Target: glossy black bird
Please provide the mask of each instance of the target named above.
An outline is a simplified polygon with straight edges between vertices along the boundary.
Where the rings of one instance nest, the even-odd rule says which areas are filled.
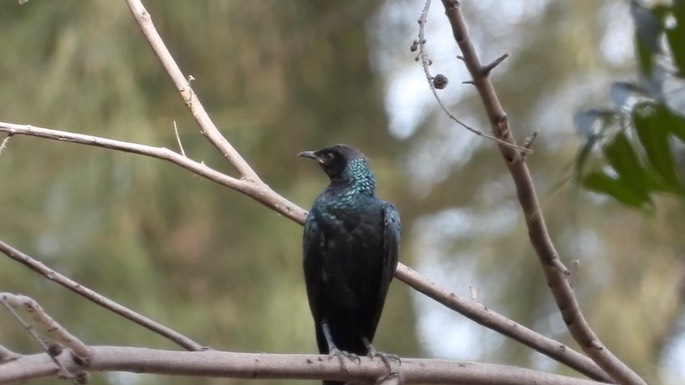
[[[316,199],[306,219],[303,238],[303,264],[309,304],[315,325],[317,343],[320,354],[343,355],[350,353],[356,355],[371,355],[378,354],[371,346],[382,311],[388,289],[398,262],[398,250],[400,235],[400,219],[396,208],[390,203],[379,200],[375,195],[375,180],[364,155],[354,147],[341,144],[314,151],[300,152],[298,156],[316,160],[330,179],[330,184]],[[325,385],[342,384],[334,381],[324,381]]]

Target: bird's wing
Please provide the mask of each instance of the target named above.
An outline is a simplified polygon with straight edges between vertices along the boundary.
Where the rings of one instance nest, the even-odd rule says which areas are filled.
[[[323,277],[324,269],[323,265],[326,252],[325,246],[326,240],[324,233],[320,228],[315,218],[315,214],[310,212],[304,227],[303,250],[303,264],[308,301],[315,325],[317,345],[321,354],[325,354],[329,353],[328,344],[322,330],[322,319],[326,305],[323,301],[327,301],[323,292]]]
[[[315,322],[319,320],[320,315],[316,314],[320,308],[319,304],[320,298],[322,279],[322,268],[325,241],[323,232],[319,230],[316,220],[312,218],[308,217],[304,227],[303,246],[303,265],[305,278],[307,289],[308,300]]]
[[[401,225],[399,213],[393,204],[384,201],[381,212],[383,220],[383,257],[378,299],[379,303],[376,309],[373,320],[374,329],[378,324],[388,289],[397,267],[399,255],[399,248]]]

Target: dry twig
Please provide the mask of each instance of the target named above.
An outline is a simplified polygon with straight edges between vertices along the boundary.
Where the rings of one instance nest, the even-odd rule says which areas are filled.
[[[418,47],[418,52],[417,59],[421,62],[423,70],[433,95],[441,109],[447,117],[469,131],[477,135],[496,142],[501,145],[513,148],[526,153],[533,152],[528,148],[519,146],[514,143],[506,142],[495,136],[485,133],[481,130],[472,127],[468,125],[451,113],[445,105],[437,92],[434,81],[435,77],[431,75],[429,67],[433,62],[428,58],[425,49],[425,45],[427,41],[425,35],[425,28],[427,21],[428,10],[430,9],[431,0],[425,0],[425,4],[421,14],[418,20],[419,28],[418,38],[414,42]],[[490,68],[484,68],[482,72],[488,74],[491,70],[509,56],[505,54],[501,57],[491,64]],[[462,84],[472,84],[472,81],[466,81]]]
[[[191,350],[200,350],[204,348],[200,345],[187,337],[177,332],[135,312],[54,271],[38,261],[5,243],[0,240],[0,251],[11,258],[37,272],[49,279],[95,303],[140,325],[171,340],[186,349]]]

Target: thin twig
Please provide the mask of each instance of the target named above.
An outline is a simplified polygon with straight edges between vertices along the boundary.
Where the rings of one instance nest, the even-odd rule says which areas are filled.
[[[0,346],[0,365],[5,362],[15,360],[22,356],[21,355],[12,351],[5,347],[1,345]]]
[[[522,158],[521,152],[506,146],[500,146],[500,151],[516,185],[518,198],[528,225],[530,241],[535,249],[563,319],[573,337],[587,355],[613,379],[620,384],[646,385],[645,381],[619,359],[602,343],[586,321],[568,279],[568,270],[561,261],[549,235],[536,195],[534,184],[526,163]],[[484,104],[495,133],[499,138],[509,143],[515,143],[504,111],[490,79],[481,72],[482,66],[474,45],[469,36],[458,0],[442,0],[447,18],[451,26],[455,40],[462,52],[463,60],[473,79],[476,87]]]
[[[496,59],[492,62],[484,66],[483,66],[481,71],[484,77],[485,76],[489,76],[492,70],[502,63],[503,61],[509,57],[509,53],[505,53],[498,58]]]
[[[10,135],[9,133],[1,143],[0,141],[0,154],[1,156],[3,152],[6,148],[7,144],[12,136],[11,132]]]
[[[100,137],[44,128],[35,126],[0,122],[0,132],[6,132],[15,135],[25,135],[110,149],[151,157],[168,161],[215,182],[247,195],[288,218],[302,224],[307,212],[303,209],[274,192],[269,186],[261,182],[234,178],[213,169],[201,162],[195,161],[169,149]]]
[[[33,328],[33,327],[23,320],[15,310],[17,308],[23,305],[14,295],[7,293],[0,293],[0,303],[12,316],[42,348],[47,354],[51,348],[44,340]],[[53,354],[48,354],[52,362],[56,365],[59,370],[59,375],[62,377],[70,377],[70,372],[57,360]]]
[[[79,366],[87,365],[92,354],[91,349],[49,316],[37,302],[26,296],[7,293],[0,293],[0,302],[40,345],[58,369],[57,377],[61,379],[69,379],[75,385],[83,384],[81,376],[84,371],[80,368],[68,368],[57,357],[64,351],[64,347],[70,349],[70,358]],[[16,312],[19,307],[29,313],[34,322],[43,332],[49,336],[52,342],[46,343],[43,337],[37,333],[35,328],[25,322]]]
[[[12,301],[11,294],[7,293],[0,293],[0,303],[10,314],[31,336],[46,352],[48,350],[48,346],[38,333],[34,330],[32,326],[23,320],[15,310],[15,309],[21,305],[16,301]]]
[[[244,159],[218,130],[194,92],[193,92],[189,81],[195,78],[184,76],[157,31],[148,12],[139,0],[126,0],[131,12],[148,42],[183,99],[186,105],[199,125],[202,133],[221,153],[238,172],[241,179],[248,180],[255,183],[261,183],[260,179],[256,173]]]
[[[186,157],[186,155],[180,138],[176,122],[174,119],[173,124],[175,137],[176,137],[180,152],[183,157]]]
[[[52,340],[57,342],[72,350],[79,358],[86,360],[90,357],[91,353],[90,348],[49,316],[39,304],[31,298],[23,295],[17,295],[9,293],[0,293],[0,302],[7,305],[13,309],[22,308],[29,313],[34,321]],[[28,329],[34,330],[22,321],[16,313],[12,312],[15,317]],[[48,346],[43,346],[46,350]]]
[[[571,264],[570,274],[568,278],[569,283],[571,287],[571,288],[575,289],[577,286],[579,278],[580,265],[580,261],[578,260],[573,260]]]
[[[438,94],[433,82],[433,78],[429,68],[431,62],[426,53],[425,48],[426,43],[425,32],[425,28],[427,21],[428,12],[430,8],[431,0],[425,0],[424,8],[418,21],[419,27],[418,38],[416,41],[418,44],[418,57],[420,61],[428,83],[433,95],[442,111],[452,120],[476,135],[489,139],[505,146],[517,149],[523,152],[532,152],[531,150],[519,146],[514,143],[504,141],[492,135],[486,134],[481,130],[471,127],[459,119],[449,111]],[[463,81],[464,84],[473,83],[470,81]]]
[[[469,286],[469,289],[472,302],[473,301],[478,302],[478,289],[474,286]]]
[[[538,131],[534,131],[531,137],[526,140],[524,144],[525,149],[526,148],[531,149],[538,135]],[[524,160],[526,159],[527,153],[521,153],[521,157],[523,161]]]
[[[5,243],[0,240],[0,251],[8,256],[51,280],[93,302],[156,333],[176,343],[182,347],[188,350],[194,351],[203,349],[203,346],[195,342],[189,338],[171,329],[133,311],[72,280],[56,272],[37,260]]]

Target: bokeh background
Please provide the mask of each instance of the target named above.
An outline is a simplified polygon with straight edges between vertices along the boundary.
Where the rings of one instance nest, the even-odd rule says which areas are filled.
[[[292,1],[214,1],[152,0],[145,2],[160,33],[185,74],[194,76],[193,88],[222,132],[273,189],[307,209],[327,180],[317,167],[294,156],[298,152],[341,142],[358,146],[368,155],[378,179],[378,195],[397,204],[403,219],[402,261],[465,297],[474,286],[482,303],[516,321],[573,346],[556,309],[528,239],[511,180],[493,143],[457,127],[439,111],[410,48],[424,2],[414,0]],[[316,350],[301,270],[301,227],[245,197],[161,161],[89,147],[15,136],[0,157],[0,238],[98,292],[214,348],[250,352],[310,353]],[[508,52],[512,56],[493,72],[494,83],[519,140],[538,131],[534,154],[528,158],[552,236],[564,262],[579,261],[577,295],[592,326],[612,350],[652,383],[685,383],[685,342],[682,289],[685,245],[682,201],[659,196],[656,210],[648,215],[579,188],[573,180],[575,162],[581,143],[572,126],[572,115],[581,108],[606,102],[610,81],[636,77],[631,18],[627,1],[486,1],[462,1],[471,35],[485,62]],[[0,119],[177,149],[172,123],[176,120],[187,155],[229,173],[233,172],[202,136],[129,14],[124,1],[63,1],[0,2]],[[375,343],[379,349],[405,356],[440,357],[501,363],[572,374],[549,359],[475,324],[394,282]],[[167,341],[76,296],[6,258],[0,258],[0,291],[20,292],[36,299],[52,316],[87,343],[176,348]],[[426,31],[433,72],[446,74],[451,84],[440,94],[454,113],[473,127],[488,129],[482,107],[460,61],[439,1],[430,12]],[[114,373],[93,375],[92,384],[256,383],[246,380],[181,378]],[[39,349],[9,316],[0,312],[0,343],[23,353]]]

